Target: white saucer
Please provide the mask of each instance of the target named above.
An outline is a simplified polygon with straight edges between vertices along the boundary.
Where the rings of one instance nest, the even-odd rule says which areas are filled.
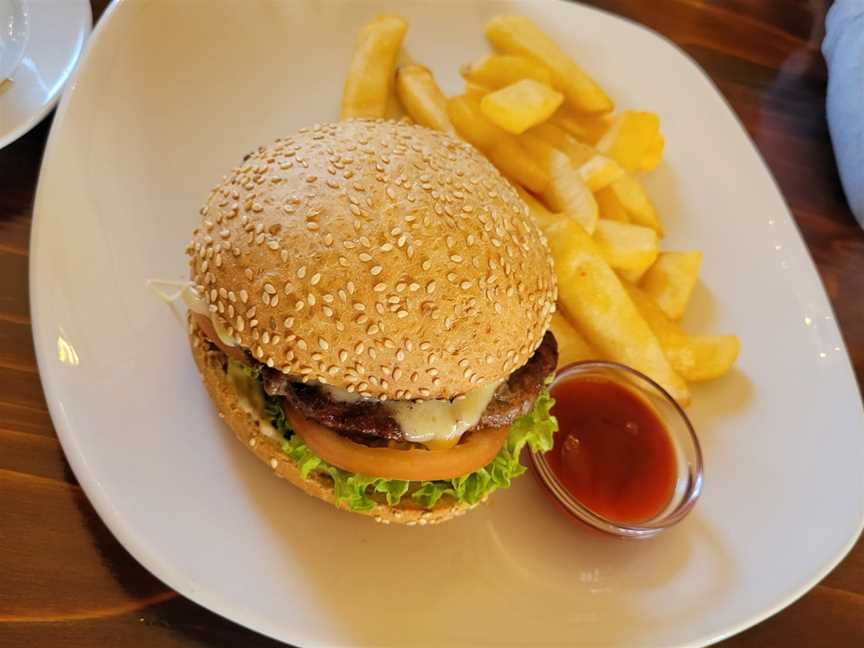
[[[0,0],[0,149],[14,141],[42,120],[56,104],[65,85],[76,65],[92,26],[92,16],[89,0]]]

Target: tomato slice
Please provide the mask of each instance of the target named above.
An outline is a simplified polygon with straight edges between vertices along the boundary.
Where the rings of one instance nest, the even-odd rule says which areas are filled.
[[[199,313],[192,313],[192,318],[195,323],[201,330],[207,338],[229,357],[244,363],[248,361],[245,351],[240,346],[230,347],[221,341],[215,330],[210,318]]]
[[[366,476],[413,481],[442,480],[463,476],[482,468],[493,460],[505,442],[510,428],[490,428],[468,433],[459,444],[446,450],[402,449],[379,447],[369,447],[355,442],[314,421],[307,419],[294,410],[286,406],[285,413],[294,430],[315,454],[333,465],[350,472]]]

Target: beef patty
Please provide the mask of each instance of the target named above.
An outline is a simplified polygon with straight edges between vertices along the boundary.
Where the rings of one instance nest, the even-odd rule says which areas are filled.
[[[338,401],[333,399],[318,385],[295,382],[293,378],[277,370],[263,367],[263,381],[266,392],[272,396],[284,396],[291,406],[304,416],[340,433],[352,437],[403,440],[401,427],[391,414],[385,402],[369,399],[362,399],[354,402]],[[557,343],[552,333],[547,331],[540,345],[526,364],[515,372],[499,386],[474,429],[507,426],[517,418],[529,412],[542,389],[546,378],[555,370],[558,356]]]

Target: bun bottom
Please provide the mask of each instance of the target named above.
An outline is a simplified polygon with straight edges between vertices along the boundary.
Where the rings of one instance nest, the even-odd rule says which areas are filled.
[[[337,501],[332,480],[328,475],[314,472],[307,478],[303,478],[296,464],[282,452],[280,441],[263,434],[260,419],[241,407],[237,394],[228,379],[226,371],[226,356],[219,350],[210,350],[201,331],[190,320],[189,333],[192,353],[202,380],[220,416],[232,430],[239,441],[259,459],[270,467],[274,475],[287,480],[308,494],[318,498],[340,509],[372,517],[378,522],[386,524],[425,525],[438,524],[463,514],[476,506],[457,502],[449,496],[443,496],[432,509],[422,508],[407,497],[396,506],[390,506],[378,493],[373,496],[377,503],[371,511],[350,511],[345,504]]]

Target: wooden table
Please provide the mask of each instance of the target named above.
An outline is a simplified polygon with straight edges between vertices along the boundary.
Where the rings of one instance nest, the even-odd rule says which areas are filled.
[[[36,367],[30,328],[27,271],[31,212],[40,159],[50,124],[50,119],[0,153],[0,646],[263,646],[276,644],[217,616],[172,592],[138,565],[114,539],[92,509],[66,463],[48,415]],[[737,112],[777,179],[818,266],[848,344],[859,382],[864,378],[864,236],[855,223],[842,196],[825,122],[824,99],[827,72],[819,50],[828,0],[594,0],[590,3],[644,23],[674,40],[704,67]],[[796,604],[756,627],[724,643],[729,646],[864,646],[864,544],[861,540],[839,567]],[[93,0],[94,16],[101,15],[107,0]]]

